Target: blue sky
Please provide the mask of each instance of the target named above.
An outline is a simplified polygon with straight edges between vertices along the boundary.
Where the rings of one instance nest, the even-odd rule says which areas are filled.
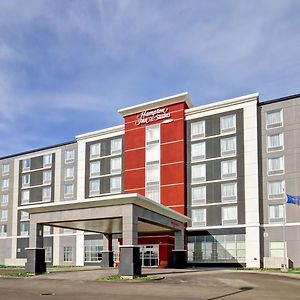
[[[0,156],[72,140],[75,135],[123,123],[117,109],[185,91],[189,92],[195,106],[259,91],[261,100],[265,100],[300,93],[300,1],[278,0],[225,0],[150,0],[80,0],[0,0]]]

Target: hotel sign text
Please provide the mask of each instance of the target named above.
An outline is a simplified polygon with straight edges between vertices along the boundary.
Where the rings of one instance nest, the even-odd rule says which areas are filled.
[[[170,118],[171,114],[168,110],[168,108],[158,108],[158,109],[146,111],[144,111],[139,115],[138,116],[136,121],[135,122],[136,125],[146,124],[160,120],[168,118]]]

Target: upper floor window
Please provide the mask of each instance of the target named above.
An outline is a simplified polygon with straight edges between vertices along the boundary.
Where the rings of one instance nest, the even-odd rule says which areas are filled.
[[[160,159],[160,144],[158,143],[154,143],[146,146],[146,163],[151,163],[158,162]]]
[[[9,187],[9,178],[6,178],[2,180],[2,190],[7,190]]]
[[[99,157],[101,154],[101,144],[99,143],[94,143],[96,144],[91,144],[90,147],[90,158]]]
[[[230,137],[222,139],[221,140],[221,156],[231,155],[235,155],[236,153],[236,137],[234,136],[235,137]]]
[[[73,197],[74,193],[74,184],[65,184],[64,187],[64,196],[65,198],[69,197]]]
[[[222,202],[227,202],[236,201],[237,199],[237,183],[235,182],[231,182],[229,183],[225,183],[221,184],[221,188]]]
[[[73,149],[69,150],[66,150],[65,153],[65,162],[68,163],[73,162],[75,158],[75,150]]]
[[[29,232],[29,222],[23,222],[21,223],[20,224],[20,235],[23,236],[27,236]]]
[[[6,236],[7,234],[7,224],[1,224],[0,227],[0,236]]]
[[[278,133],[276,134],[268,135],[267,138],[267,147],[269,151],[283,150],[283,133]]]
[[[8,205],[9,197],[9,195],[7,194],[3,194],[1,197],[1,205],[4,206]]]
[[[95,195],[101,194],[100,193],[100,180],[98,179],[93,179],[95,180],[90,180],[89,185],[89,194],[90,196]]]
[[[29,213],[24,211],[21,211],[20,221],[21,220],[22,221],[27,220],[25,221],[29,220]]]
[[[121,157],[116,157],[118,158],[111,158],[110,163],[111,161],[111,174],[120,173],[121,171],[122,165],[122,161]]]
[[[155,185],[153,186],[148,186],[146,189],[146,191],[145,196],[150,199],[154,201],[159,203],[160,201],[160,190],[159,185]]]
[[[159,124],[154,125],[148,126],[146,128],[146,143],[156,142],[160,140],[160,128]]]
[[[197,226],[205,226],[206,224],[206,209],[204,208],[193,208],[192,211],[192,225]]]
[[[100,174],[100,161],[93,161],[95,162],[91,162],[90,165],[90,177],[99,176]]]
[[[222,225],[231,224],[237,224],[237,206],[226,206],[222,207]]]
[[[2,165],[2,175],[5,175],[9,173],[9,165],[10,164],[6,163]]]
[[[26,175],[22,175],[22,186],[24,187],[25,186],[29,186],[30,184],[30,174],[24,174]]]
[[[278,204],[274,205],[269,205],[269,221],[272,222],[282,222],[284,217],[283,205],[281,204]]]
[[[150,165],[146,167],[146,185],[153,184],[158,184],[160,180],[160,166],[157,164],[153,165]]]
[[[3,221],[7,221],[8,217],[8,212],[5,208],[5,210],[1,210],[0,220]]]
[[[273,175],[282,174],[284,171],[284,160],[283,156],[280,157],[268,158],[268,175]]]
[[[43,158],[43,167],[46,167],[51,166],[52,162],[52,154],[46,154],[48,155],[44,155]]]
[[[43,174],[43,184],[47,184],[52,182],[51,181],[52,174],[51,170],[46,170],[48,171],[44,171]]]
[[[206,180],[206,165],[204,164],[196,164],[198,165],[194,165],[191,167],[192,179],[192,183],[202,182]]]
[[[42,201],[50,201],[51,199],[51,187],[44,187],[42,190]]]
[[[266,121],[267,129],[276,128],[274,127],[279,127],[283,126],[283,120],[282,113],[282,109],[280,109],[276,110],[268,111],[266,114]]]
[[[111,140],[111,152],[112,156],[114,154],[120,154],[122,151],[122,139],[120,138],[116,139]]]
[[[118,177],[111,177],[110,180],[110,192],[113,193],[120,193],[121,191],[121,176],[116,176]]]
[[[21,192],[21,204],[25,204],[29,203],[30,193],[30,191],[29,190],[25,190]]]
[[[203,120],[201,121],[191,123],[191,140],[192,140],[204,137],[205,135],[205,121]]]
[[[31,164],[31,160],[29,159],[24,159],[22,162],[22,169],[25,170],[30,169]]]
[[[205,142],[201,142],[199,143],[195,143],[191,144],[191,159],[192,161],[201,160],[205,159],[206,153],[206,147]]]
[[[221,162],[221,177],[222,179],[231,178],[235,178],[237,175],[237,171],[236,160],[226,160]]]
[[[73,179],[74,177],[74,168],[73,166],[71,167],[66,167],[65,170],[65,178],[66,180]]]
[[[272,181],[268,182],[268,198],[271,199],[283,199],[284,193],[284,181],[280,180],[278,181]]]
[[[204,204],[206,201],[206,186],[202,185],[204,186],[192,187],[192,205]]]
[[[221,133],[223,133],[232,132],[236,130],[236,115],[234,114],[230,115],[227,115],[220,118],[220,129]]]

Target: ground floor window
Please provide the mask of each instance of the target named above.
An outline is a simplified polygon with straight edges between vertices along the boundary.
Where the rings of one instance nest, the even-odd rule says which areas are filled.
[[[270,242],[269,246],[270,248],[270,257],[272,257],[283,258],[284,256],[284,242]]]
[[[64,262],[72,262],[73,254],[72,247],[66,246],[68,247],[64,247]]]
[[[94,262],[101,261],[102,259],[102,249],[103,251],[102,241],[99,239],[95,239],[97,240],[85,240],[84,250],[85,256],[85,262]]]
[[[241,263],[245,262],[245,234],[232,234],[230,235],[215,235],[193,236],[188,236],[188,262],[236,262]]]
[[[52,262],[52,247],[50,246],[46,246],[45,249],[45,262]]]

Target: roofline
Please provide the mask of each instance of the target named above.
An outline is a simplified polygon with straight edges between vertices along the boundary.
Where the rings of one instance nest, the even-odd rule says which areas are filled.
[[[120,125],[116,126],[103,129],[90,132],[78,135],[75,137],[77,141],[80,140],[86,139],[94,137],[101,135],[107,134],[118,133],[123,134],[124,132],[123,133],[125,126],[123,125]]]
[[[74,140],[72,141],[66,142],[49,146],[44,147],[30,150],[22,152],[21,152],[14,154],[2,157],[0,157],[0,160],[8,159],[11,158],[28,154],[37,152],[46,150],[63,146],[76,143],[76,140]]]
[[[259,96],[258,92],[246,95],[228,99],[203,105],[202,106],[198,106],[194,108],[186,109],[185,112],[185,116],[193,115],[194,114],[199,112],[203,112],[216,109],[222,108],[233,105],[245,103],[255,100],[258,101]]]
[[[258,105],[261,106],[265,105],[279,102],[287,100],[291,100],[295,98],[300,98],[300,93],[298,94],[296,94],[282,97],[269,100],[263,101],[264,102],[259,102]]]
[[[121,109],[117,110],[123,117],[126,116],[146,110],[151,109],[155,108],[154,107],[162,106],[185,101],[189,108],[193,107],[193,105],[191,100],[188,94],[188,92],[185,92],[162,98],[156,99],[151,101]],[[184,97],[184,100],[178,101],[172,101],[172,99],[176,98],[180,98],[178,97]]]

